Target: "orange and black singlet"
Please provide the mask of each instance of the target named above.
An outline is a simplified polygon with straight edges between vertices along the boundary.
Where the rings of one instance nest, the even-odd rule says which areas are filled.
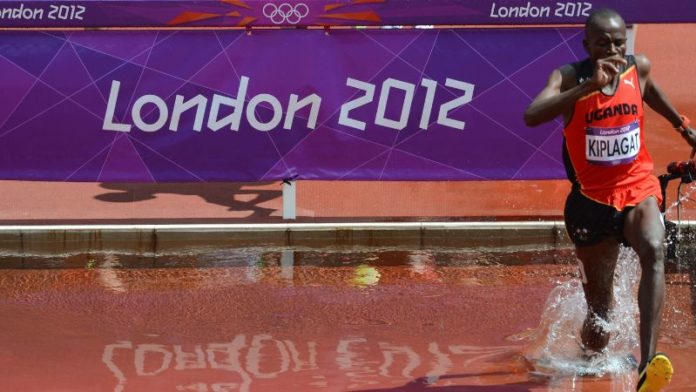
[[[599,203],[612,206],[620,211],[629,206],[634,206],[651,196],[657,197],[658,205],[661,201],[661,193],[658,179],[652,174],[653,162],[644,144],[643,119],[643,102],[636,64],[633,56],[626,56],[627,64],[620,74],[617,86],[613,95],[608,95],[598,90],[577,100],[570,120],[564,129],[564,161],[568,177],[575,187],[587,197]],[[576,72],[578,84],[592,77],[593,65],[589,59],[572,65]]]

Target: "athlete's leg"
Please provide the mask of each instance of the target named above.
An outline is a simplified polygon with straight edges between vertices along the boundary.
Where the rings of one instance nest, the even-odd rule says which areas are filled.
[[[613,299],[613,277],[619,251],[619,244],[613,237],[591,246],[576,246],[576,254],[581,263],[581,267],[584,271],[583,287],[588,307],[588,310],[581,333],[582,342],[585,348],[594,351],[600,351],[607,346],[609,339],[609,332],[602,327],[603,321],[607,322]]]
[[[660,211],[655,198],[649,197],[628,213],[625,220],[624,233],[626,239],[639,256],[642,273],[639,287],[638,300],[640,315],[640,333],[641,355],[639,369],[642,369],[645,365],[655,354],[664,298],[665,281],[664,270],[664,237],[665,233]]]

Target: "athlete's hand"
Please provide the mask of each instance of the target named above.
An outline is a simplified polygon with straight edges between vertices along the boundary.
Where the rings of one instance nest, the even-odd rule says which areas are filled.
[[[620,71],[621,67],[627,64],[626,60],[621,55],[614,55],[614,56],[598,59],[595,63],[595,67],[593,76],[590,81],[598,90],[609,84]]]

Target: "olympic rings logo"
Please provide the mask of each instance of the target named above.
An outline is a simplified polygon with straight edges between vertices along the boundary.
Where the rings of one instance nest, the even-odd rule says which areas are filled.
[[[309,7],[303,3],[298,3],[294,5],[287,3],[283,3],[278,6],[272,3],[268,3],[263,6],[263,15],[271,20],[271,22],[277,25],[287,23],[294,25],[298,23],[309,14]]]

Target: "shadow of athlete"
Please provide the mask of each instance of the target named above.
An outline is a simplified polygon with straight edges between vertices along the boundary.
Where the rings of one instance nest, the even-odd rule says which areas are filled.
[[[643,118],[643,101],[672,124],[691,147],[696,147],[696,134],[689,124],[689,119],[679,114],[650,76],[651,63],[645,55],[626,55],[626,26],[620,15],[613,10],[601,9],[593,12],[586,21],[584,45],[589,57],[583,61],[566,65],[552,71],[547,84],[525,111],[524,121],[530,127],[551,121],[562,115],[564,119],[563,159],[572,189],[567,199],[564,214],[568,235],[574,243],[581,270],[588,312],[581,331],[582,344],[588,354],[600,352],[608,345],[609,334],[602,325],[607,320],[613,298],[612,285],[620,244],[630,245],[639,256],[642,272],[638,296],[640,316],[640,335],[641,355],[639,367],[640,373],[655,355],[664,297],[664,226],[659,206],[662,197],[658,180],[652,175],[653,163],[644,145]]]
[[[251,211],[253,215],[243,218],[247,220],[254,218],[263,219],[271,216],[275,209],[262,207],[261,204],[282,197],[282,190],[254,189],[254,187],[267,185],[271,183],[154,183],[150,184],[134,183],[101,183],[100,187],[113,191],[94,196],[97,199],[105,202],[118,203],[127,203],[155,199],[156,195],[163,193],[198,196],[207,202],[227,207],[229,211]],[[242,196],[247,201],[235,199],[235,196]]]

